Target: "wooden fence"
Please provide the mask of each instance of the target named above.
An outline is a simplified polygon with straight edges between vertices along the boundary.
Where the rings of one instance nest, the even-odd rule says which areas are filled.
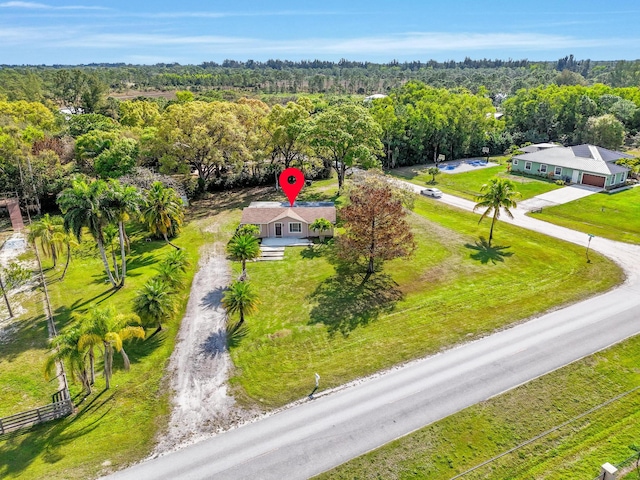
[[[52,403],[42,407],[12,415],[8,417],[0,418],[0,435],[23,428],[28,427],[44,422],[64,417],[70,415],[73,411],[73,404],[66,390],[62,390],[53,395]]]

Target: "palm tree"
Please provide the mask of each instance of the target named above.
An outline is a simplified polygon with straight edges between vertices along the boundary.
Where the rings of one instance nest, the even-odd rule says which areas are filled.
[[[139,316],[132,314],[127,315],[121,314],[116,315],[113,306],[102,309],[93,309],[86,319],[82,329],[84,333],[80,337],[78,343],[79,350],[92,346],[101,346],[103,355],[104,376],[106,384],[105,388],[109,390],[113,366],[113,356],[114,350],[122,354],[125,371],[130,369],[130,361],[123,347],[123,342],[133,338],[145,339],[145,332],[142,327],[131,325],[133,323],[139,323]]]
[[[179,264],[166,262],[162,262],[155,267],[156,272],[157,272],[153,279],[157,280],[168,286],[173,293],[178,290],[182,289],[185,285],[184,274]],[[173,250],[177,252],[179,250]]]
[[[40,220],[33,222],[30,227],[28,237],[29,241],[34,242],[39,239],[42,250],[45,255],[52,258],[53,262],[53,269],[57,264],[58,254],[61,247],[60,234],[64,232],[63,222],[65,221],[59,216],[50,217],[49,214],[45,214]]]
[[[86,226],[96,241],[108,278],[113,287],[117,285],[109,266],[104,246],[104,227],[110,223],[112,212],[106,208],[106,198],[107,184],[103,181],[97,180],[88,184],[81,180],[75,180],[70,187],[61,192],[58,198],[58,203],[64,215],[64,224],[65,230],[72,232],[80,243],[83,229]]]
[[[239,313],[240,318],[239,322],[231,329],[236,332],[244,323],[246,315],[256,312],[259,300],[250,283],[241,281],[234,281],[224,295],[222,301],[223,305],[229,314]]]
[[[311,223],[310,228],[315,231],[319,233],[320,241],[323,242],[324,240],[324,232],[331,230],[333,226],[329,220],[322,218],[318,218]]]
[[[162,263],[170,265],[174,267],[183,274],[185,274],[190,263],[186,250],[178,249],[180,250],[174,250],[168,253],[164,259]]]
[[[118,282],[120,282],[120,278],[117,258],[116,254],[116,250],[115,241],[118,236],[118,228],[114,224],[110,224],[105,226],[103,230],[104,236],[104,242],[105,248],[109,248],[111,253],[112,261],[114,269],[114,279]]]
[[[158,279],[151,279],[137,292],[137,296],[134,300],[134,310],[146,324],[152,322],[158,325],[156,332],[154,334],[162,330],[162,321],[170,317],[175,313],[176,305],[170,287]]]
[[[495,222],[499,217],[502,208],[510,219],[514,217],[508,208],[516,208],[517,205],[515,199],[521,194],[515,190],[515,184],[511,181],[507,179],[497,178],[489,179],[489,184],[484,184],[481,188],[481,192],[486,192],[477,197],[478,203],[474,206],[474,211],[480,208],[486,208],[480,218],[479,223],[486,217],[493,213],[488,244],[490,246],[492,241]]]
[[[142,199],[136,187],[123,185],[115,179],[108,182],[107,207],[111,213],[111,217],[117,221],[119,237],[121,261],[121,277],[119,286],[124,287],[127,267],[126,261],[125,246],[129,244],[124,224],[129,219],[131,215],[139,213]]]
[[[180,198],[172,188],[167,188],[160,182],[154,182],[148,191],[146,197],[141,213],[144,223],[146,223],[150,233],[155,235],[160,234],[168,244],[177,249],[180,248],[169,241],[168,236],[172,236],[178,233],[183,220],[184,212],[184,207]]]
[[[227,251],[234,260],[238,260],[242,262],[242,273],[240,277],[240,281],[244,281],[246,278],[246,260],[252,260],[260,256],[260,246],[257,238],[250,234],[235,235],[227,245]]]
[[[86,367],[86,362],[87,352],[79,348],[79,342],[82,332],[79,327],[74,327],[58,335],[52,339],[51,344],[53,350],[47,358],[44,368],[44,375],[46,380],[52,378],[56,372],[58,362],[65,362],[67,365],[67,370],[70,374],[73,380],[79,380],[87,395],[91,394],[91,382]]]
[[[74,236],[65,231],[63,231],[56,234],[59,241],[65,245],[67,252],[67,256],[64,269],[62,274],[59,280],[64,280],[65,275],[66,275],[71,258],[71,247],[75,247],[79,244],[75,241]]]

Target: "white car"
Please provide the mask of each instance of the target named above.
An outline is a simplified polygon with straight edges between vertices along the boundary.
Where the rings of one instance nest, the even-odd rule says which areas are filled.
[[[435,198],[440,198],[442,197],[442,193],[439,189],[430,187],[421,191],[421,194],[425,196],[429,196]]]

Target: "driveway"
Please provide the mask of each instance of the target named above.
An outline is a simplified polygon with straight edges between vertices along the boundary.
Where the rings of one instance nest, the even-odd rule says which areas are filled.
[[[553,190],[526,200],[518,202],[518,208],[529,211],[554,206],[571,202],[578,199],[583,198],[602,191],[602,188],[585,185],[571,185],[559,189]]]
[[[314,400],[302,400],[292,407],[257,421],[229,431],[182,450],[116,473],[112,478],[137,480],[143,478],[166,479],[228,479],[249,478],[272,479],[304,479],[327,470],[408,433],[612,345],[640,332],[637,312],[640,305],[640,247],[598,238],[591,243],[591,248],[609,256],[624,267],[627,277],[623,285],[606,293],[549,313],[483,338],[353,383],[331,392],[323,392]],[[525,216],[525,211],[518,209],[511,223],[585,246],[587,235]],[[439,201],[472,211],[474,203],[445,194]],[[413,190],[419,187],[399,182]]]

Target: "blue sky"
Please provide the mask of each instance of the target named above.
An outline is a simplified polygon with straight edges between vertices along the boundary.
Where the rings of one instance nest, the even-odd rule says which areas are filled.
[[[97,62],[156,63],[160,62],[199,63],[203,61],[289,59],[354,60],[380,62],[412,60],[482,58],[554,60],[572,53],[577,57],[598,60],[640,59],[640,3],[636,0],[548,0],[528,1],[451,0],[339,1],[308,2],[284,0],[273,2],[244,0],[203,2],[158,0],[154,2],[76,0],[72,1],[0,1],[0,64],[73,64]]]

